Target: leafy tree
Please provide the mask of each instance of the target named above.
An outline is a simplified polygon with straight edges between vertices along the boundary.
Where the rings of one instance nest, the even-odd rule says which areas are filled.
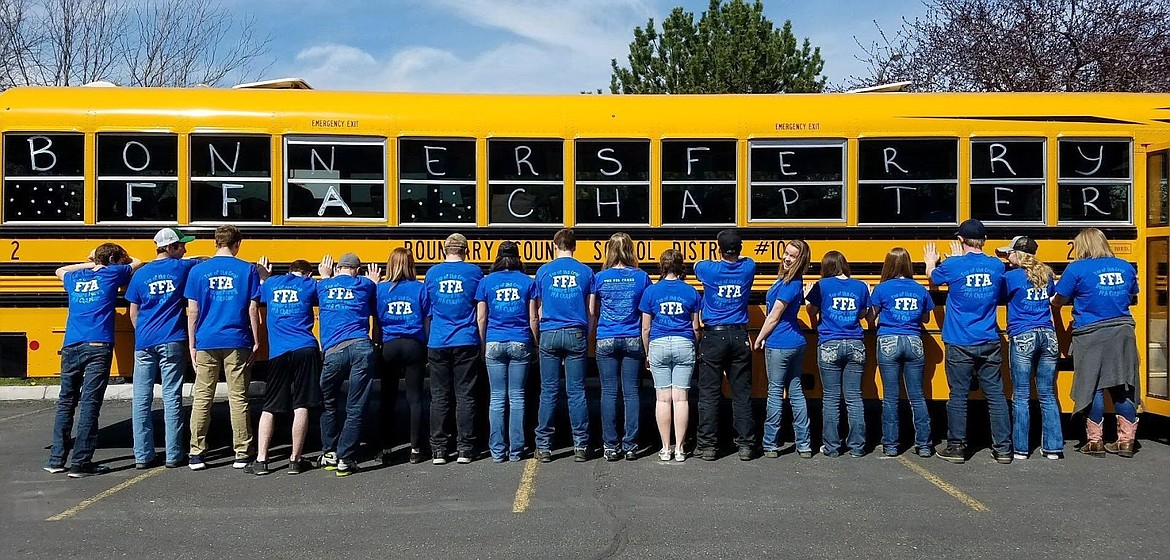
[[[880,40],[864,47],[858,59],[869,64],[867,75],[850,77],[844,87],[863,87],[898,81],[912,81],[911,88],[920,91],[1113,91],[1156,92],[1170,90],[1170,3],[1166,0],[925,0],[926,16],[912,21],[905,20],[901,29],[891,37],[882,32]]]
[[[799,45],[789,20],[778,30],[763,14],[763,3],[757,0],[750,4],[743,0],[711,0],[709,6],[696,23],[693,13],[676,7],[663,22],[661,30],[656,29],[654,20],[650,19],[645,28],[636,27],[628,58],[629,68],[620,67],[616,59],[612,59],[611,93],[669,93],[680,94],[820,92],[827,82],[822,75],[823,65],[819,47],[813,48],[807,38]]]

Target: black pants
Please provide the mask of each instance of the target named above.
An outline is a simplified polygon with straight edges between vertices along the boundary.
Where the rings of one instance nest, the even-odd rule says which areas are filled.
[[[449,453],[452,436],[452,410],[451,403],[453,395],[456,404],[454,414],[458,430],[457,447],[458,452],[473,453],[476,442],[476,427],[474,394],[476,386],[477,362],[479,355],[479,346],[462,346],[448,348],[428,349],[428,362],[431,384],[431,447],[434,454]]]
[[[398,382],[405,378],[405,395],[409,410],[409,441],[412,449],[422,449],[425,435],[423,399],[423,385],[427,362],[427,351],[423,342],[408,338],[400,338],[387,341],[382,347],[381,381],[381,443],[384,450],[393,447],[395,430],[395,415],[398,398]]]
[[[699,349],[697,446],[701,449],[716,449],[718,440],[719,409],[722,396],[722,382],[725,371],[731,390],[733,422],[737,434],[736,443],[739,447],[756,447],[755,426],[751,409],[752,354],[748,341],[746,328],[733,328],[723,330],[704,329]]]

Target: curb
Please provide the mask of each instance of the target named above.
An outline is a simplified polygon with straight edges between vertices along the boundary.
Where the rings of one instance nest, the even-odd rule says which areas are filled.
[[[60,390],[60,385],[46,385],[44,386],[16,386],[0,387],[0,401],[57,400]],[[107,386],[104,397],[104,401],[132,400],[134,388],[132,382]],[[249,398],[263,397],[266,384],[262,381],[252,381],[247,392]],[[214,400],[218,402],[227,400],[228,392],[227,384],[219,381],[216,385]],[[193,389],[193,383],[183,383],[182,398],[191,398]],[[161,386],[154,385],[154,399],[161,399]]]

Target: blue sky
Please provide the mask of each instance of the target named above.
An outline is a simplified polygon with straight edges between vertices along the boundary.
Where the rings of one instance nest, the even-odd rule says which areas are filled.
[[[257,27],[274,35],[271,51],[275,61],[264,77],[300,76],[318,89],[390,91],[568,93],[601,88],[608,92],[611,57],[624,63],[634,26],[643,26],[651,16],[658,22],[676,5],[698,14],[708,7],[704,0],[276,0],[237,0],[234,9],[256,15]],[[766,0],[765,13],[777,26],[791,18],[797,37],[807,37],[821,49],[830,83],[840,82],[853,73],[864,73],[864,65],[853,58],[859,52],[854,36],[865,45],[877,37],[875,19],[888,33],[897,30],[904,15],[912,19],[924,11],[921,0]]]

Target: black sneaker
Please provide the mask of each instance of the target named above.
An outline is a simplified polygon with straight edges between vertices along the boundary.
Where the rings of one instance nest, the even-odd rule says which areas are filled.
[[[615,462],[620,460],[622,456],[621,452],[615,449],[606,448],[603,452],[603,458],[608,462]]]
[[[544,463],[548,463],[552,461],[552,451],[545,449],[537,449],[534,456],[539,462]]]
[[[244,467],[243,472],[259,476],[268,475],[270,472],[267,461],[254,460]]]
[[[629,449],[624,452],[624,457],[626,461],[633,461],[637,459],[637,449]]]
[[[573,452],[574,462],[584,462],[588,460],[588,450],[584,448],[574,448]]]
[[[755,449],[752,447],[743,446],[738,448],[738,456],[739,460],[744,461],[749,461],[755,458],[756,454]]]
[[[433,454],[432,463],[434,465],[444,465],[448,462],[445,453],[440,452]]]
[[[303,473],[313,469],[313,464],[309,461],[302,459],[293,461],[291,459],[287,470],[287,474],[294,475]]]
[[[135,462],[135,470],[148,470],[156,467],[161,465],[160,458],[156,456],[156,457],[146,462]]]
[[[468,451],[459,451],[456,462],[459,464],[470,464],[473,460],[473,456],[472,452]]]
[[[344,459],[339,459],[335,471],[335,475],[338,477],[344,477],[349,476],[358,471],[358,465],[356,461]]]
[[[895,446],[884,446],[883,451],[883,455],[886,457],[898,457],[898,448]]]
[[[928,446],[922,446],[917,449],[916,453],[920,457],[925,458],[929,458],[934,455],[934,451],[932,447]]]
[[[83,478],[91,476],[106,474],[112,471],[108,466],[91,463],[74,464],[70,469],[67,476],[70,478]]]
[[[717,451],[713,448],[696,448],[693,455],[705,461],[713,461],[717,459]]]
[[[207,465],[203,460],[201,455],[190,455],[188,459],[188,467],[192,470],[196,471],[205,469]]]
[[[1007,453],[999,453],[993,449],[992,452],[993,459],[1000,464],[1011,464],[1013,460],[1013,454],[1009,452]]]
[[[952,443],[947,445],[947,447],[937,453],[938,457],[949,462],[959,464],[964,463],[967,459],[965,455],[965,447],[961,445]]]
[[[173,469],[183,467],[186,463],[186,458],[181,458],[174,461],[167,461],[164,466],[168,469]]]
[[[326,452],[319,456],[317,462],[317,466],[326,470],[334,471],[338,463],[338,459],[335,452],[332,451]]]
[[[408,461],[411,464],[418,464],[423,461],[423,457],[421,451],[411,449]]]

